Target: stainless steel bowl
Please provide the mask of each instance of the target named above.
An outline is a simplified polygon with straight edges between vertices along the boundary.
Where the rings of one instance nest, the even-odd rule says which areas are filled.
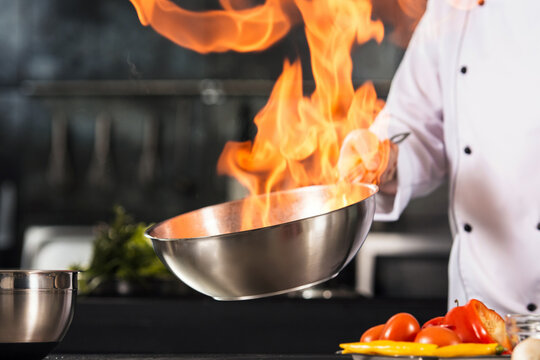
[[[152,241],[156,253],[177,277],[195,290],[219,300],[243,300],[279,294],[305,288],[333,278],[350,262],[362,245],[371,225],[375,209],[374,195],[378,190],[377,186],[366,184],[349,185],[346,204],[337,205],[335,201],[335,186],[313,186],[269,194],[270,204],[269,210],[270,225],[262,224],[265,213],[252,205],[266,199],[265,195],[215,205],[184,214],[154,225],[145,232]],[[254,215],[255,222],[246,227],[241,221],[242,213],[247,211]]]
[[[0,357],[8,359],[40,359],[46,356],[63,338],[72,320],[76,298],[77,286],[77,272],[69,271],[19,270],[0,270]]]

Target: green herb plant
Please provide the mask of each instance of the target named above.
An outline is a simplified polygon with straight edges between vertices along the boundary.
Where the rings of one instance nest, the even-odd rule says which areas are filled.
[[[72,269],[80,271],[79,292],[83,294],[89,294],[102,284],[111,281],[125,281],[132,284],[142,285],[156,279],[169,279],[173,276],[157,257],[152,247],[151,241],[143,235],[148,225],[141,223],[135,223],[132,217],[120,206],[114,206],[114,218],[110,224],[101,224],[96,227],[96,235],[93,245],[93,252],[89,266],[84,268],[75,264]]]

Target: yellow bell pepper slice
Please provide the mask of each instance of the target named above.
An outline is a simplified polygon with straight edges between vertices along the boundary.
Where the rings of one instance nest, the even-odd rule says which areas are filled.
[[[455,357],[496,355],[500,355],[505,351],[504,347],[496,343],[487,344],[473,343],[461,343],[459,344],[446,346],[435,349],[433,355],[437,357]]]
[[[343,350],[342,353],[347,354],[353,353],[360,354],[391,356],[432,356],[433,352],[437,349],[437,345],[433,344],[425,344],[412,342],[408,342],[384,340],[376,340],[369,342],[357,342],[340,344],[340,346]]]

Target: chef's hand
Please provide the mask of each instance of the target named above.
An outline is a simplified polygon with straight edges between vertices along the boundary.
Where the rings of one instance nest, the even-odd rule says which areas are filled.
[[[357,182],[372,183],[376,182],[376,174],[381,165],[380,160],[379,149],[380,141],[375,134],[365,129],[358,129],[349,133],[345,139],[341,148],[338,163],[338,169],[341,179],[350,182]],[[382,192],[391,194],[395,194],[396,190],[396,176],[398,152],[398,146],[388,140],[384,140],[389,146],[389,154],[387,166],[379,178],[379,185]]]

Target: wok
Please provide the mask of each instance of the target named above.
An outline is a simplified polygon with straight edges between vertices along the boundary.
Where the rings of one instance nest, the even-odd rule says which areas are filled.
[[[305,288],[333,278],[349,263],[363,244],[372,222],[375,209],[374,195],[378,190],[378,186],[358,183],[346,185],[345,200],[341,202],[343,195],[336,196],[336,185],[313,186],[252,197],[211,206],[183,214],[157,224],[146,230],[145,235],[152,240],[155,252],[164,264],[183,282],[197,291],[219,300],[242,300],[280,294]],[[242,222],[242,215],[246,213],[252,215],[253,222],[248,224]],[[265,209],[255,206],[265,199],[269,199],[269,208]]]

